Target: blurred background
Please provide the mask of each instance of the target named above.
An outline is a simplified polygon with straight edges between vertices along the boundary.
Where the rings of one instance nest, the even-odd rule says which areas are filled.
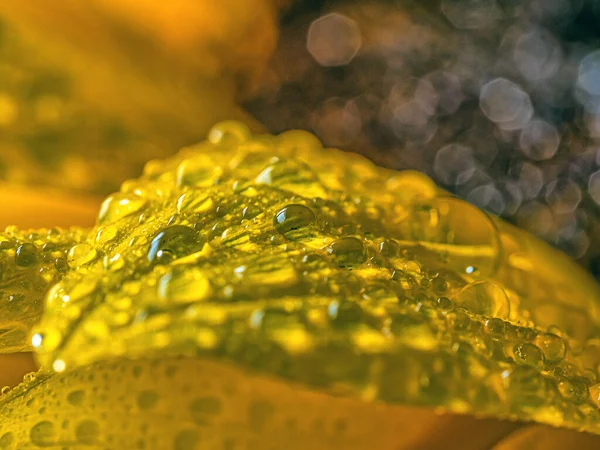
[[[579,261],[600,279],[600,0],[307,0],[287,1],[273,0],[208,2],[135,0],[94,0],[83,6],[74,0],[0,1],[0,179],[12,183],[47,186],[96,198],[117,189],[120,181],[138,174],[145,160],[166,155],[202,138],[211,124],[224,118],[237,118],[273,132],[299,127],[316,133],[326,145],[360,153],[385,167],[418,169],[455,194],[532,232]]]

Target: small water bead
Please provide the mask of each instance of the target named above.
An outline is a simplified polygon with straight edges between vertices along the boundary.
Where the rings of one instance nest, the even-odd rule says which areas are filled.
[[[287,154],[294,155],[298,152],[308,149],[318,149],[322,148],[322,142],[315,136],[313,134],[303,130],[289,130],[277,136],[277,146]]]
[[[149,250],[147,255],[148,261],[154,264],[164,264],[170,262],[174,258],[180,258],[200,251],[204,246],[205,242],[197,231],[187,226],[181,225],[172,225],[162,230],[152,239]]]
[[[45,420],[37,423],[30,429],[29,438],[30,436],[31,443],[39,447],[47,447],[51,446],[55,443],[56,435],[56,429],[54,423],[50,421]]]
[[[534,367],[541,368],[544,366],[544,355],[540,349],[536,345],[529,343],[524,343],[514,346],[513,352],[517,361],[524,364]]]
[[[118,193],[110,196],[102,203],[99,214],[98,219],[99,224],[113,223],[123,218],[139,212],[146,206],[147,202],[146,200],[139,196],[134,194],[122,194]]]
[[[566,345],[563,339],[555,334],[551,333],[544,333],[537,336],[535,340],[536,345],[540,348],[544,355],[546,361],[555,364],[559,363],[565,358],[566,352]]]
[[[9,386],[3,386],[0,390],[0,396],[2,395],[6,395],[10,392],[12,388]]]
[[[506,335],[507,327],[507,322],[501,319],[495,317],[485,321],[485,328],[486,332],[494,336],[499,337],[503,337]]]
[[[338,267],[351,267],[362,264],[366,261],[366,251],[361,240],[355,237],[343,237],[331,243],[327,249],[328,253],[332,256],[335,263]]]
[[[17,248],[15,254],[15,264],[21,267],[30,267],[36,264],[38,260],[38,251],[35,245],[28,243],[24,243]]]
[[[460,291],[455,300],[458,305],[476,314],[503,319],[508,319],[510,312],[510,302],[504,290],[496,283],[485,281],[481,281],[467,285]]]
[[[313,224],[316,220],[316,216],[312,210],[306,206],[298,204],[292,204],[285,207],[278,211],[274,217],[273,222],[275,229],[280,233],[290,239],[296,239],[301,238],[306,235],[307,231],[306,228]]]
[[[436,300],[436,304],[440,307],[439,308],[443,310],[448,310],[452,309],[453,306],[453,302],[447,297],[440,297]]]
[[[75,246],[70,249],[67,256],[67,262],[70,267],[75,269],[79,267],[89,263],[95,259],[97,255],[95,248],[89,244],[83,243]]]
[[[249,140],[251,136],[251,132],[248,126],[238,121],[228,120],[226,121],[221,121],[212,127],[208,134],[208,140],[215,145],[230,144],[235,145]]]

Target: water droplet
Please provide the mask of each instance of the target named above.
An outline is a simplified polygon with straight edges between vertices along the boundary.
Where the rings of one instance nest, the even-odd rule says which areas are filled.
[[[362,40],[360,31],[355,21],[344,15],[337,13],[331,13],[317,19],[310,26],[307,37],[307,50],[320,65],[327,67],[342,66],[351,62],[358,52],[362,44]]]
[[[453,197],[439,197],[430,201],[415,205],[410,215],[398,225],[404,239],[400,242],[404,248],[415,255],[430,259],[436,255],[453,269],[462,274],[469,273],[474,277],[487,277],[493,275],[497,270],[500,263],[501,247],[499,235],[495,225],[488,215],[469,203]],[[465,221],[464,217],[469,217],[469,221]]]
[[[228,143],[237,144],[247,141],[251,136],[251,132],[247,125],[240,122],[231,120],[227,120],[218,123],[212,127],[208,134],[208,140],[215,145],[219,145]]]
[[[331,243],[328,248],[328,253],[333,257],[335,264],[341,267],[350,267],[362,264],[366,261],[366,252],[362,242],[357,237],[343,237]]]
[[[544,333],[537,336],[535,342],[538,347],[542,350],[546,361],[555,364],[559,363],[565,358],[566,352],[566,345],[563,339],[555,334],[551,333]]]
[[[311,231],[306,229],[316,221],[316,216],[312,210],[306,206],[298,204],[292,204],[286,206],[277,212],[273,221],[275,229],[280,233],[290,239],[300,239],[305,236]]]
[[[158,294],[160,298],[168,302],[179,303],[183,304],[197,302],[207,299],[211,292],[211,285],[204,271],[195,267],[181,267],[172,269],[160,279],[158,286]]]
[[[486,316],[495,317],[502,319],[508,319],[510,311],[510,302],[505,292],[500,286],[495,283],[486,281],[480,281],[465,286],[459,293],[456,299],[456,304],[474,313]]]
[[[38,260],[38,253],[37,249],[34,244],[29,243],[25,243],[18,247],[15,253],[15,264],[22,267],[30,267],[36,264]]]
[[[98,218],[98,223],[101,224],[112,223],[123,218],[139,212],[146,204],[146,200],[134,194],[113,194],[104,201],[101,206]]]
[[[53,422],[49,421],[42,421],[35,424],[31,429],[29,435],[32,444],[41,447],[46,447],[54,445],[56,430]]]
[[[289,156],[297,156],[298,153],[302,154],[307,150],[314,150],[322,148],[322,143],[315,135],[303,130],[289,130],[277,136],[277,146],[283,153]]]
[[[452,309],[453,305],[452,301],[447,297],[439,297],[436,301],[436,303],[440,309],[444,310],[448,310]]]
[[[180,258],[201,251],[205,243],[198,232],[189,227],[181,225],[172,225],[162,230],[152,239],[148,253],[148,259],[151,263],[158,264],[164,264],[170,262],[172,258]]]
[[[515,346],[513,351],[516,359],[519,362],[533,367],[542,368],[544,365],[544,356],[541,350],[536,345],[529,343],[524,343]]]
[[[73,246],[69,251],[67,257],[67,261],[70,267],[75,269],[92,261],[97,257],[97,253],[93,246],[89,244],[84,243]]]

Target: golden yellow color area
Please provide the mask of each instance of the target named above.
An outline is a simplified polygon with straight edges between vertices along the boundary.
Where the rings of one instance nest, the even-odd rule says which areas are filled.
[[[373,449],[446,448],[451,439],[460,448],[490,448],[509,434],[497,448],[532,448],[532,442],[558,447],[573,438],[567,431],[535,427],[512,433],[517,419],[600,434],[599,329],[600,288],[569,258],[438,188],[423,174],[380,169],[362,157],[325,148],[309,133],[294,130],[277,136],[254,134],[243,124],[229,121],[214,126],[205,141],[163,161],[149,161],[141,178],[129,181],[102,203],[96,226],[91,229],[21,231],[12,227],[0,236],[0,263],[5,291],[15,291],[11,302],[2,305],[0,345],[3,351],[34,350],[43,369],[0,397],[0,448],[219,449]],[[594,448],[596,437],[579,433],[578,448]],[[446,413],[503,419],[508,421],[475,420]],[[551,443],[542,439],[546,432],[553,436]]]

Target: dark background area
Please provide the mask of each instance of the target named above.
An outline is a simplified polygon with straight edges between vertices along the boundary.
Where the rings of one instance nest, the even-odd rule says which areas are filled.
[[[580,261],[600,279],[600,0],[511,0],[343,1],[309,0],[294,2],[282,18],[283,28],[279,48],[261,87],[244,106],[273,132],[297,127],[314,131],[326,145],[364,154],[378,164],[398,169],[409,168],[424,171],[442,186],[473,203],[528,230]]]

